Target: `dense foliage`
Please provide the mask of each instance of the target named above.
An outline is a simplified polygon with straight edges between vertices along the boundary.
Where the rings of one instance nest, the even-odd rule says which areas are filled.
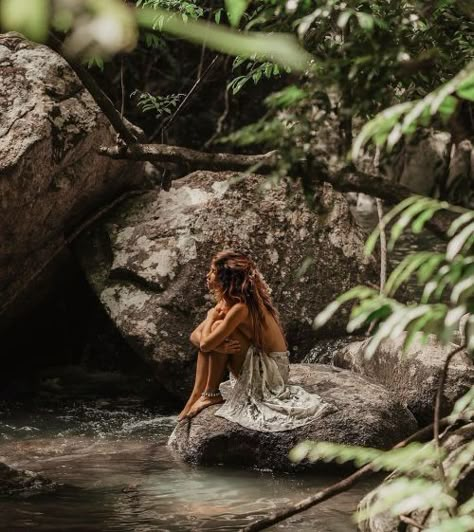
[[[236,58],[220,70],[220,110],[206,108],[217,122],[211,139],[230,150],[238,146],[250,151],[278,148],[281,156],[273,175],[278,178],[300,177],[310,199],[319,168],[336,169],[349,164],[367,167],[377,147],[383,159],[413,140],[421,127],[449,131],[453,147],[474,137],[474,6],[470,0],[322,0],[317,2],[308,0],[229,0],[213,3],[185,0],[76,0],[0,0],[0,16],[3,29],[17,29],[38,40],[46,40],[51,30],[62,36],[67,54],[81,55],[96,69],[118,71],[114,54],[121,53],[119,66],[122,104],[133,94],[135,110],[150,117],[149,139],[156,137],[164,116],[172,114],[203,79],[212,60],[206,54],[210,48],[214,57],[228,53]],[[448,229],[449,241],[444,252],[422,252],[407,256],[392,273],[382,290],[360,286],[342,295],[316,319],[316,326],[325,322],[346,302],[355,300],[347,330],[361,330],[375,324],[367,355],[373,354],[379,342],[408,330],[406,348],[416,335],[434,334],[443,342],[449,342],[461,327],[466,351],[474,352],[474,223],[472,175],[465,175],[463,193],[452,206],[452,196],[433,198],[410,197],[385,216],[380,227],[390,230],[389,249],[407,228],[418,234],[432,218],[445,211],[457,216]],[[370,463],[374,468],[398,472],[384,488],[371,512],[390,510],[396,515],[427,507],[432,512],[431,532],[474,530],[474,497],[461,504],[456,500],[455,478],[474,461],[474,445],[469,446],[443,477],[443,451],[437,444],[413,444],[405,449],[387,452],[307,442],[295,450],[294,458],[351,460],[360,465]],[[255,85],[263,88],[251,119],[239,120],[229,110],[233,102],[249,96]],[[398,290],[413,275],[422,287],[420,300],[406,304],[397,300]],[[472,419],[474,408],[473,389],[455,405],[451,420]],[[381,228],[368,241],[367,252],[374,250]],[[186,48],[175,38],[183,38],[199,46]]]

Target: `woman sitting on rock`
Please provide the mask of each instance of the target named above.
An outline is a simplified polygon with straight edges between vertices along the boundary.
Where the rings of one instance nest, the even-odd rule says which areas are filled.
[[[238,423],[248,428],[265,431],[289,430],[308,423],[327,406],[318,395],[308,393],[298,386],[288,385],[289,367],[287,344],[280,322],[278,312],[272,302],[268,287],[253,261],[248,256],[233,250],[224,250],[213,257],[207,279],[208,287],[217,301],[216,306],[208,311],[207,317],[191,334],[191,342],[199,349],[194,388],[188,402],[177,419],[191,418],[209,406],[224,403],[219,387],[227,366],[231,374],[231,390],[224,405],[216,411],[217,415]]]

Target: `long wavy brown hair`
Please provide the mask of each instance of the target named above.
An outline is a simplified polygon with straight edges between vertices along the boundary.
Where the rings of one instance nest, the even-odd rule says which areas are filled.
[[[216,272],[215,282],[210,285],[210,289],[218,300],[223,299],[231,306],[238,302],[245,303],[249,310],[253,327],[255,345],[262,347],[263,326],[265,322],[265,308],[275,320],[282,331],[280,316],[271,299],[269,287],[252,259],[243,253],[232,249],[226,249],[216,254],[211,261],[211,268],[214,267]]]

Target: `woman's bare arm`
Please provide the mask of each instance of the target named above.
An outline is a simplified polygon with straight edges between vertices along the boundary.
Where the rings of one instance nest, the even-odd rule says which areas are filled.
[[[220,323],[212,331],[211,329],[213,322],[222,317],[219,311],[214,308],[209,311],[208,316],[204,323],[201,333],[200,348],[203,352],[215,350],[228,336],[232,334],[239,324],[246,320],[248,313],[248,309],[246,305],[241,303],[235,304],[237,305],[232,306]]]
[[[238,353],[240,350],[240,342],[237,340],[233,340],[226,343],[225,341],[221,342],[218,346],[213,349],[213,351],[224,354],[229,354]],[[197,326],[195,330],[191,333],[190,338],[190,342],[199,350],[202,336],[202,332],[207,319],[206,319]],[[213,322],[212,320],[211,326]]]

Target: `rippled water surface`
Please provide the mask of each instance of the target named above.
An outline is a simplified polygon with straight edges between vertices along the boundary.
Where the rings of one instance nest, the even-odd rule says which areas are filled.
[[[172,455],[165,444],[175,422],[175,417],[157,415],[126,400],[119,402],[97,401],[84,404],[41,405],[9,404],[0,405],[0,460],[14,466],[40,472],[49,478],[64,484],[56,493],[9,499],[0,499],[0,529],[9,532],[29,530],[54,531],[137,531],[237,530],[250,521],[270,511],[301,499],[338,480],[337,476],[275,474],[269,470],[243,470],[220,467],[197,467],[183,464]],[[294,531],[343,532],[355,530],[350,517],[356,504],[371,485],[363,484],[346,493],[272,528]]]

